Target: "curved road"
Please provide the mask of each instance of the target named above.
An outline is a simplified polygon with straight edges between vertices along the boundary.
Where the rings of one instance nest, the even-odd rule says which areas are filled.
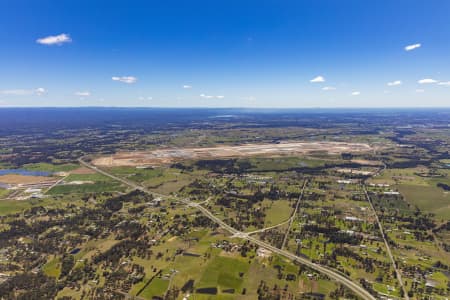
[[[354,282],[349,278],[344,276],[337,272],[325,266],[313,262],[303,257],[297,256],[285,250],[280,249],[258,239],[248,235],[248,234],[237,230],[224,222],[200,204],[193,202],[187,199],[177,199],[187,205],[198,209],[206,216],[221,227],[230,232],[235,237],[247,240],[257,245],[287,258],[305,265],[318,272],[324,274],[345,286],[362,298],[366,300],[376,300],[376,298],[366,290],[358,284]],[[121,182],[133,188],[162,197],[167,197],[167,196],[152,192],[141,186],[133,182],[116,176],[98,168],[84,161],[82,156],[79,160],[80,164],[97,172],[104,175]]]

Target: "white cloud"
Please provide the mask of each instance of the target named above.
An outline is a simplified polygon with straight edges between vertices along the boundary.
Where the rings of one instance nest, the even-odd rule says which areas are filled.
[[[83,97],[87,97],[91,95],[92,94],[88,91],[78,91],[80,92],[76,92],[75,95],[78,96]]]
[[[183,85],[183,88],[186,89],[190,89],[193,87],[190,85]]]
[[[419,43],[414,44],[408,45],[404,47],[405,51],[411,51],[413,50],[421,47],[421,44]]]
[[[426,79],[422,79],[417,82],[420,84],[425,84],[436,83],[437,81],[433,79],[427,78]]]
[[[210,99],[214,97],[214,96],[202,94],[200,94],[200,97],[206,99]]]
[[[355,91],[351,93],[352,96],[356,96],[360,95],[360,92],[359,91]]]
[[[46,93],[47,91],[43,88],[39,88],[35,89],[34,93],[39,96],[40,96]]]
[[[422,93],[426,91],[423,89],[416,89],[415,92],[418,93]]]
[[[388,82],[387,85],[390,86],[397,86],[402,84],[402,81],[398,80],[390,82]]]
[[[336,90],[336,88],[335,87],[327,86],[325,87],[324,87],[321,89],[325,91]]]
[[[23,96],[36,95],[40,96],[46,93],[46,90],[43,88],[38,88],[36,89],[22,89],[4,90],[0,91],[0,94],[4,95],[17,96]]]
[[[37,39],[36,42],[40,44],[47,45],[61,45],[65,43],[70,43],[72,40],[70,36],[70,35],[64,33],[54,36],[49,36],[42,38]]]
[[[325,82],[325,78],[322,76],[318,76],[310,80],[311,83],[318,83]]]
[[[216,96],[212,95],[200,94],[200,97],[204,99],[223,99],[226,97],[222,95],[218,95]]]
[[[449,86],[450,86],[450,81],[446,81],[448,82],[439,82],[438,85]]]
[[[135,83],[137,80],[137,78],[133,76],[124,76],[120,77],[116,76],[113,76],[112,79],[113,81],[117,81],[129,84]]]

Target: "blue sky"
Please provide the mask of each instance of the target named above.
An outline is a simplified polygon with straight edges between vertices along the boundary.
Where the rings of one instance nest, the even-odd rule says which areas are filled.
[[[133,1],[5,0],[0,2],[0,106],[108,106],[221,107],[363,107],[450,106],[450,1],[389,0],[365,1],[358,0],[330,1],[233,1]]]

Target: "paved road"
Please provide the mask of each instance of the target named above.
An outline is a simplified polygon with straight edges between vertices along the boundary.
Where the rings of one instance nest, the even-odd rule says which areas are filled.
[[[281,247],[281,249],[284,249],[287,242],[290,230],[292,226],[294,220],[295,220],[299,206],[300,203],[303,196],[304,191],[306,187],[308,181],[305,178],[302,189],[297,201],[296,205],[289,222],[288,228],[284,237]]]
[[[351,290],[357,295],[366,300],[375,300],[377,299],[361,286],[350,279],[331,269],[313,262],[303,257],[297,256],[285,250],[280,249],[238,230],[230,226],[217,217],[207,209],[198,203],[192,202],[187,199],[176,199],[179,201],[187,205],[198,209],[206,216],[221,227],[231,233],[234,237],[244,239],[289,259],[300,263],[309,267],[320,273],[324,274],[345,286]],[[166,197],[166,196],[152,192],[141,186],[128,180],[118,177],[96,167],[91,165],[80,158],[79,161],[82,165],[104,175],[121,182],[133,188],[162,197]]]
[[[389,245],[386,238],[382,224],[379,219],[378,215],[374,207],[371,199],[368,193],[365,185],[363,183],[363,188],[366,198],[367,199],[374,214],[377,223],[384,242],[387,252],[392,264],[396,274],[397,279],[404,294],[404,298],[408,300],[409,300],[409,296],[408,295],[405,287],[402,280],[401,274],[397,266]]]

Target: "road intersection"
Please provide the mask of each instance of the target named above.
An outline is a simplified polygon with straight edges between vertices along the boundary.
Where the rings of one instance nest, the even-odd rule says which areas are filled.
[[[239,231],[224,222],[203,206],[201,204],[193,202],[188,199],[176,199],[186,205],[197,209],[222,228],[231,233],[233,237],[247,240],[261,247],[280,255],[293,261],[295,261],[329,277],[339,283],[347,287],[363,299],[368,300],[375,300],[376,298],[361,286],[342,274],[325,266],[315,263],[304,257],[301,257],[282,249],[276,247],[258,239],[244,232]],[[167,196],[150,191],[144,187],[125,179],[118,177],[88,163],[82,158],[79,159],[80,164],[99,173],[121,182],[135,189],[158,196],[158,197],[167,198]]]

